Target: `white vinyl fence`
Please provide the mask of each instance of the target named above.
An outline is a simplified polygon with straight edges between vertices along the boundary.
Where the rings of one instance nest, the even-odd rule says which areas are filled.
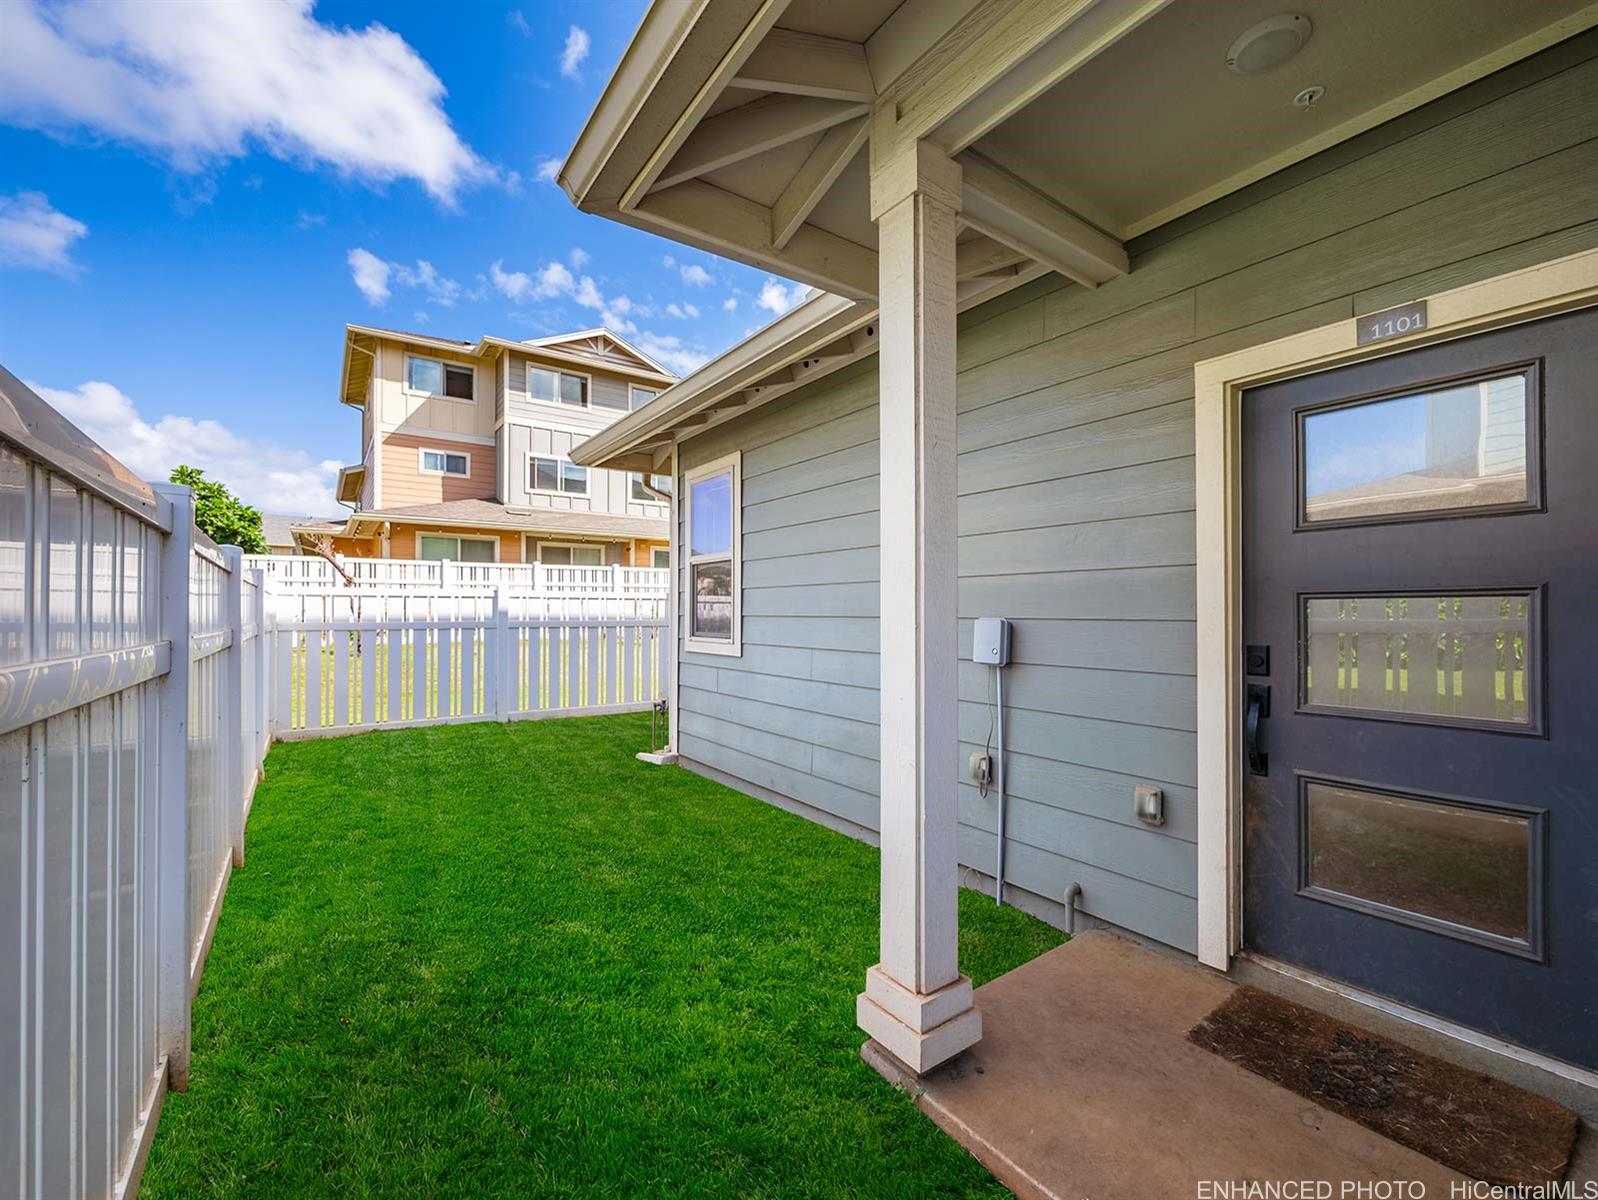
[[[663,695],[668,667],[664,599],[592,596],[523,596],[483,590],[456,594],[357,592],[279,595],[274,600],[273,726],[279,738],[303,738],[379,728],[641,710]]]
[[[469,580],[456,586],[330,588],[269,579],[232,547],[218,548],[196,529],[187,488],[145,485],[0,367],[0,1198],[90,1200],[134,1194],[166,1087],[187,1087],[192,1003],[232,869],[243,865],[245,824],[267,746],[274,738],[324,736],[365,729],[643,709],[666,691],[664,594],[511,591],[497,580]]]
[[[665,597],[670,572],[663,568],[559,565],[539,563],[477,563],[391,559],[343,558],[340,563],[351,579],[345,580],[330,562],[321,557],[293,555],[251,555],[245,559],[247,567],[261,570],[278,593],[319,592],[337,593],[352,590],[455,592],[498,588],[511,593],[545,596],[584,595],[639,597]]]

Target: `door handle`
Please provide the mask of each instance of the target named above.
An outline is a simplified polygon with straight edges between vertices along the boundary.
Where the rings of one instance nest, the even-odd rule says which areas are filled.
[[[1260,721],[1270,715],[1270,689],[1268,685],[1249,684],[1246,690],[1246,703],[1244,740],[1249,772],[1261,776],[1268,774],[1268,754],[1260,748]]]

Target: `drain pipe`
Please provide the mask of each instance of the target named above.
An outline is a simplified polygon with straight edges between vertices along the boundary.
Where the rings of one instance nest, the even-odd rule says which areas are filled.
[[[1073,881],[1064,892],[1064,902],[1066,909],[1066,927],[1065,931],[1068,936],[1075,936],[1075,920],[1076,904],[1082,893],[1081,883]]]

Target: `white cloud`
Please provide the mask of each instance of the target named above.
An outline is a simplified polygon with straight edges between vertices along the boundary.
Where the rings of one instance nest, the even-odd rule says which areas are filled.
[[[77,273],[79,266],[70,258],[74,243],[85,236],[89,230],[85,224],[54,209],[42,192],[20,191],[11,196],[0,195],[0,264],[48,271],[67,276]]]
[[[28,384],[43,398],[145,480],[166,479],[174,467],[183,464],[199,467],[211,478],[226,485],[247,502],[266,511],[328,515],[340,512],[332,496],[339,462],[314,460],[309,454],[258,437],[242,437],[218,421],[167,414],[151,420],[139,412],[131,399],[109,382],[88,381],[71,390]]]
[[[635,301],[626,295],[607,296],[590,274],[576,274],[562,261],[551,260],[533,272],[507,272],[498,261],[489,270],[494,286],[513,301],[559,299],[596,312],[601,325],[635,340],[643,351],[679,373],[688,374],[708,360],[708,356],[676,337],[640,328],[639,322],[655,315],[654,305]],[[697,307],[673,302],[664,309],[666,315],[680,318],[699,317]],[[567,256],[579,268],[588,261],[587,253],[576,247]]]
[[[658,335],[648,330],[638,335],[637,346],[647,355],[680,376],[689,375],[710,360],[709,356],[686,346],[679,337],[668,335]]]
[[[501,260],[497,260],[490,266],[490,279],[494,288],[513,301],[519,301],[531,291],[533,284],[531,277],[524,272],[507,272],[503,270]]]
[[[576,24],[570,26],[566,41],[559,57],[560,74],[569,79],[576,80],[580,78],[580,67],[589,55],[591,39],[587,31]]]
[[[452,307],[461,296],[461,286],[456,280],[440,275],[431,263],[425,260],[417,260],[414,266],[383,260],[361,247],[348,251],[347,259],[353,282],[370,304],[380,306],[388,300],[396,286],[422,290],[430,301],[445,307]]]
[[[402,286],[424,289],[430,301],[445,307],[453,307],[460,295],[461,288],[456,280],[439,275],[430,262],[418,260],[414,268],[409,268],[401,264],[393,263],[394,277]]]
[[[546,264],[538,273],[538,295],[542,297],[552,297],[571,292],[575,289],[576,284],[571,272],[563,263],[553,261]]]
[[[738,307],[738,298],[735,296],[728,296],[723,302],[722,307],[724,311],[730,314],[735,312]]]
[[[569,253],[568,258],[573,267],[580,269],[591,259],[588,252],[580,247],[573,247]]]
[[[532,29],[525,16],[520,9],[512,9],[507,14],[507,23],[513,28],[517,30],[524,36],[532,37]]]
[[[712,277],[703,267],[697,264],[686,264],[680,267],[680,275],[684,284],[691,286],[704,286],[712,283]]]
[[[675,257],[670,254],[666,254],[662,260],[663,266],[669,269],[675,268],[677,264]]]
[[[539,160],[536,169],[536,176],[542,182],[555,183],[564,161],[553,157],[544,157]]]
[[[768,276],[763,283],[758,297],[755,302],[757,306],[779,316],[785,313],[807,298],[811,290],[806,285],[799,283],[788,285],[776,278]]]
[[[379,306],[386,302],[391,294],[389,283],[391,272],[390,265],[363,248],[355,248],[348,252],[347,261],[351,271],[353,282],[370,304]]]
[[[398,34],[375,22],[360,30],[317,22],[311,0],[278,0],[185,6],[179,20],[169,5],[73,0],[47,7],[35,0],[12,0],[6,6],[6,35],[0,42],[0,120],[54,132],[83,132],[155,151],[181,170],[194,173],[257,148],[290,162],[329,165],[343,174],[376,183],[413,178],[438,200],[451,205],[462,187],[504,178],[459,138],[442,106],[446,88],[430,67]]]
[[[303,231],[325,225],[327,221],[327,215],[314,212],[304,209],[300,209],[295,224],[296,228]]]

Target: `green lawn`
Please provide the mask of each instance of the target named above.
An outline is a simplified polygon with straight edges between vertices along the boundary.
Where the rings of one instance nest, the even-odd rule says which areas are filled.
[[[876,851],[677,768],[646,767],[631,757],[648,742],[647,714],[376,733],[281,745],[272,750],[249,824],[247,867],[234,875],[195,1009],[191,1090],[167,1097],[143,1185],[143,1197],[586,1196],[1007,1196],[986,1172],[860,1060],[853,999],[877,954]],[[1017,911],[962,892],[961,963],[980,984],[1059,943],[1059,933]]]

